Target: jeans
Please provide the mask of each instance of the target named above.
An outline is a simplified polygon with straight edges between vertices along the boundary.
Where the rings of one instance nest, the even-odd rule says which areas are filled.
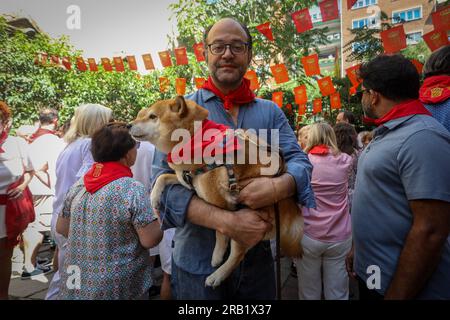
[[[274,300],[276,295],[276,288],[274,268],[274,263],[271,252],[269,241],[263,241],[248,251],[244,259],[240,264],[224,282],[220,286],[215,288],[205,286],[205,281],[209,274],[203,275],[192,274],[185,271],[174,263],[172,258],[172,275],[171,280],[173,298],[179,300],[225,300],[236,299],[265,300]]]

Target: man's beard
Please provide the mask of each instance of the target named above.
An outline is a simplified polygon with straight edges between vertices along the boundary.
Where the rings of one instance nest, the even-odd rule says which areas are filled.
[[[369,118],[376,119],[377,117],[371,109],[370,106],[370,104],[367,106],[366,107],[362,101],[361,103],[364,115]]]
[[[211,74],[215,81],[219,83],[227,86],[232,87],[236,86],[240,84],[245,74],[245,70],[244,69],[243,71],[241,67],[237,67],[235,71],[233,72],[233,76],[231,77],[227,74],[223,74],[223,73],[219,75],[220,71],[220,66],[215,66],[215,70]]]

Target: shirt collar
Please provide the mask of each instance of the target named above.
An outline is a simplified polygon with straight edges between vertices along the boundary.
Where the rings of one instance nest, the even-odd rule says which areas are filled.
[[[408,120],[415,116],[416,115],[410,115],[408,116],[407,116],[399,118],[389,121],[375,129],[374,132],[374,136],[380,135],[387,131],[396,129],[397,127],[401,125]]]
[[[202,94],[203,101],[207,102],[209,100],[217,96],[213,93],[214,92],[207,90],[203,89],[201,90]]]

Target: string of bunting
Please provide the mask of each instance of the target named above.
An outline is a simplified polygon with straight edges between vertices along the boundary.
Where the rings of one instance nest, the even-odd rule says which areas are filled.
[[[447,34],[450,29],[450,4],[440,10],[431,14],[434,30],[422,36],[429,49],[433,51],[449,44]],[[397,53],[407,47],[405,31],[402,24],[381,32],[380,34],[385,53],[390,54]],[[108,58],[101,58],[100,62],[105,72],[125,72],[125,67],[124,61],[126,61],[129,69],[137,72],[137,61],[135,55],[128,55],[124,58],[120,57],[113,57],[112,61]],[[330,76],[316,79],[322,96],[329,97],[331,109],[339,109],[341,105],[340,96],[333,84]],[[302,33],[313,29],[313,24],[308,7],[292,13],[291,17],[298,33]],[[38,53],[35,59],[35,64],[46,65],[50,59],[51,65],[60,65],[69,71],[73,70],[70,57],[59,57],[53,54],[49,57],[47,53]],[[338,0],[323,0],[319,4],[323,22],[339,18]],[[300,58],[306,76],[321,76],[318,53]],[[299,116],[305,114],[308,100],[305,84],[294,88],[295,103],[299,106],[298,111]],[[95,73],[99,70],[97,61],[93,58],[87,58],[87,65],[84,57],[75,57],[75,67],[82,72],[90,71]],[[281,63],[269,67],[277,84],[285,83],[290,80],[287,67]],[[351,95],[356,93],[357,88],[360,84],[357,74],[360,64],[346,69],[346,74],[352,85],[349,91]],[[174,48],[175,65],[189,65],[186,47]],[[270,41],[275,41],[270,21],[255,26],[256,30]],[[167,49],[157,53],[164,69],[173,66],[171,52]],[[256,72],[252,70],[248,70],[244,77],[250,80],[250,90],[259,90],[260,84]],[[197,62],[205,62],[204,49],[204,44],[200,42],[194,44],[192,48]],[[184,95],[186,91],[186,78],[177,78],[175,82],[175,90],[177,94]],[[147,53],[141,56],[146,70],[156,70],[151,54]],[[167,92],[171,83],[167,77],[159,77],[160,92]],[[312,100],[313,115],[322,111],[322,98]],[[272,99],[278,106],[283,107],[283,92],[279,91],[272,94]],[[200,89],[207,79],[195,77],[194,81],[196,88]],[[418,60],[411,60],[420,73],[423,66]],[[357,0],[347,0],[347,9],[350,10],[355,4]]]

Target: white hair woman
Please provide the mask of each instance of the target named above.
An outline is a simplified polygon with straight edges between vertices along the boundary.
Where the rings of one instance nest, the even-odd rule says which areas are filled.
[[[53,213],[51,227],[52,235],[57,245],[58,253],[57,257],[59,266],[63,266],[65,253],[66,238],[56,232],[55,228],[57,219],[62,210],[65,195],[73,184],[88,171],[94,162],[91,152],[91,139],[95,132],[112,120],[112,109],[99,104],[85,104],[80,106],[76,109],[72,119],[70,128],[64,137],[67,146],[59,156],[56,163],[56,173],[57,179],[55,187],[55,194],[53,206]],[[56,271],[48,290],[46,299],[58,299],[60,275],[59,271]]]
[[[312,125],[309,130],[307,144],[305,150],[313,167],[311,182],[315,196],[316,208],[303,208],[304,222],[304,235],[302,242],[304,253],[303,257],[297,260],[297,269],[299,288],[299,299],[304,300],[321,300],[323,284],[324,296],[326,300],[348,300],[348,289],[349,281],[345,265],[345,258],[351,248],[351,225],[348,202],[348,177],[350,173],[352,164],[352,157],[345,153],[341,153],[337,146],[335,134],[332,127],[326,123],[317,123]]]

